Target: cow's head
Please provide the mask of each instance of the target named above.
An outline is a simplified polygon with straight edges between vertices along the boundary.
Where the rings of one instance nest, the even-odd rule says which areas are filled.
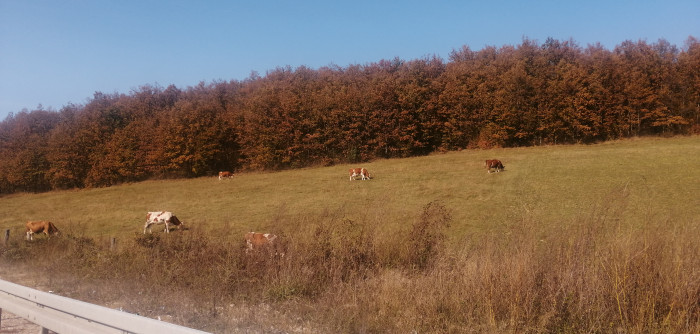
[[[56,235],[56,236],[60,234],[60,232],[52,222],[48,222],[47,230],[48,234],[52,235]]]
[[[173,215],[170,220],[170,223],[173,225],[183,225],[184,227],[184,222],[179,220],[176,216]]]

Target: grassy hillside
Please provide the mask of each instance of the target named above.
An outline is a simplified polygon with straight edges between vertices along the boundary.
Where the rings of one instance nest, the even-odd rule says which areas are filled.
[[[438,332],[535,333],[552,332],[697,333],[700,328],[700,230],[700,136],[662,139],[650,138],[587,145],[465,151],[398,160],[382,160],[363,164],[375,177],[369,181],[348,181],[347,165],[270,173],[243,173],[223,182],[214,177],[186,180],[154,181],[96,189],[5,196],[0,199],[0,229],[11,228],[13,240],[0,250],[0,265],[21,271],[34,270],[55,293],[155,317],[168,317],[177,323],[214,332],[379,333]],[[261,253],[246,254],[242,249],[242,234],[251,230],[279,233],[288,250],[283,258]],[[141,235],[146,211],[172,210],[190,227],[167,235],[155,228],[153,235]],[[49,219],[65,232],[64,237],[22,242],[24,220]],[[487,174],[482,161],[493,158],[503,160],[505,172]],[[119,239],[116,251],[107,249],[109,236]]]
[[[226,225],[228,233],[239,234],[248,231],[295,231],[298,227],[292,221],[329,212],[352,220],[379,221],[382,230],[401,229],[414,219],[422,206],[436,199],[453,211],[453,229],[460,234],[486,231],[515,223],[526,213],[543,224],[563,224],[605,201],[615,200],[616,194],[624,190],[630,193],[629,208],[621,218],[632,224],[645,221],[650,217],[669,221],[697,219],[700,215],[700,136],[665,139],[646,139],[619,141],[596,145],[562,146],[466,151],[406,159],[384,160],[363,164],[374,175],[371,181],[348,181],[347,165],[269,173],[238,174],[232,179],[220,181],[214,177],[185,180],[153,181],[105,188],[4,196],[0,198],[0,229],[10,228],[12,235],[21,234],[25,220],[51,219],[59,228],[91,236],[125,236],[142,230],[146,211],[170,210],[189,225],[213,229]],[[482,165],[487,158],[499,158],[506,166],[505,173],[487,174]]]

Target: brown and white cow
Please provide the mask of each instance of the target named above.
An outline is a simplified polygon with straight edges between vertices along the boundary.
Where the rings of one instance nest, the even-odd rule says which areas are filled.
[[[255,250],[270,249],[274,250],[276,256],[277,255],[284,256],[284,252],[279,241],[277,241],[278,237],[276,234],[267,233],[249,232],[245,234],[245,239],[247,247],[246,249],[246,253],[250,253],[250,252]]]
[[[169,225],[184,225],[184,222],[181,222],[172,212],[162,211],[157,212],[148,212],[146,216],[146,222],[144,228],[144,235],[147,230],[151,233],[150,226],[156,224],[165,224],[165,232],[169,234]]]
[[[218,175],[218,179],[221,180],[224,178],[231,178],[233,177],[233,173],[228,171],[220,171]]]
[[[361,176],[362,181],[363,180],[369,180],[370,178],[370,174],[367,169],[363,168],[352,168],[350,169],[349,170],[349,177],[350,181],[355,180],[356,175],[357,176]]]
[[[496,170],[496,172],[499,172],[504,169],[504,165],[502,164],[500,160],[494,159],[490,160],[485,160],[485,166],[487,170],[488,173],[490,173],[492,168]]]
[[[26,228],[26,240],[33,240],[33,235],[36,233],[44,233],[48,236],[53,235],[58,235],[59,231],[52,222],[48,221],[29,221],[25,224]]]

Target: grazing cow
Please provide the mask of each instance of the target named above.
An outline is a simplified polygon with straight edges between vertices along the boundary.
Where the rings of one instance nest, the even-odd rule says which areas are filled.
[[[492,168],[496,170],[496,172],[499,172],[504,169],[504,165],[502,164],[500,160],[494,159],[492,160],[485,160],[485,166],[487,170],[488,173],[490,173]]]
[[[284,256],[284,252],[283,252],[280,244],[277,240],[277,235],[268,233],[248,232],[245,236],[246,244],[247,246],[246,253],[257,250],[268,248],[274,249],[276,255]]]
[[[150,226],[156,224],[165,224],[165,232],[169,234],[169,225],[184,225],[184,222],[182,222],[171,212],[163,211],[158,212],[148,212],[146,218],[146,222],[144,228],[144,235],[147,230],[151,233]]]
[[[349,177],[350,181],[355,180],[356,175],[357,176],[361,176],[362,181],[363,180],[369,180],[370,178],[370,174],[367,169],[363,168],[352,168],[350,169],[349,170]]]
[[[233,177],[233,173],[228,171],[220,171],[218,176],[219,180],[222,180],[224,178],[231,178]]]
[[[38,233],[44,233],[48,236],[53,235],[58,235],[59,231],[52,222],[48,221],[28,221],[26,224],[26,240],[33,240],[33,234]]]

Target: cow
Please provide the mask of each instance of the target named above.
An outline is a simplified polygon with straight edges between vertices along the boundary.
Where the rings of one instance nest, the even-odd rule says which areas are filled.
[[[233,173],[228,171],[220,171],[218,175],[218,179],[221,180],[224,178],[231,178],[233,177]]]
[[[169,225],[184,225],[184,222],[181,222],[172,212],[162,211],[158,212],[148,212],[146,216],[146,222],[144,228],[144,233],[145,235],[147,230],[151,233],[150,226],[156,224],[165,224],[165,232],[169,234]]]
[[[52,222],[48,221],[27,221],[26,225],[26,240],[33,240],[33,235],[36,233],[44,233],[48,236],[53,235],[58,235],[59,231]]]
[[[490,173],[492,168],[496,170],[496,172],[499,172],[504,169],[504,166],[501,161],[496,159],[491,159],[493,160],[485,160],[485,166],[487,170],[488,173]]]
[[[247,247],[246,249],[246,253],[256,250],[269,249],[273,249],[276,255],[284,256],[284,252],[282,250],[280,242],[275,240],[278,240],[278,236],[274,234],[268,233],[249,232],[245,234],[245,239]]]
[[[350,181],[355,180],[356,175],[357,176],[361,176],[362,181],[363,180],[369,180],[370,178],[370,174],[367,169],[363,168],[352,168],[350,169],[349,170],[349,179]]]

